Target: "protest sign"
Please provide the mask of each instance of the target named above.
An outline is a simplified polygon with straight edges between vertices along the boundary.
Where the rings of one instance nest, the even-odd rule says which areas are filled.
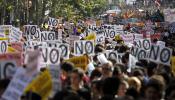
[[[61,54],[61,58],[62,57],[66,59],[70,58],[69,57],[69,52],[70,54],[69,48],[69,44],[65,43],[59,43],[51,42],[47,42],[48,46],[47,44],[47,47],[60,48],[61,52],[60,50]]]
[[[27,40],[33,40],[40,39],[40,33],[41,35],[40,30],[37,25],[24,25],[24,34],[22,35],[26,36]]]
[[[171,31],[169,32],[174,34],[175,32],[175,22],[171,23],[168,27],[168,30]]]
[[[61,81],[60,76],[61,78],[60,74],[61,75],[60,65],[49,65],[49,69],[52,79],[52,94],[54,97],[55,93],[58,93],[56,92],[61,90]]]
[[[69,39],[68,37],[66,41],[70,44],[70,47],[74,47],[74,41],[80,40],[80,37],[75,35],[69,35]]]
[[[26,70],[30,72],[36,71],[41,69],[39,69],[40,66],[39,65],[40,61],[39,61],[41,57],[40,51],[38,50],[28,50],[26,51],[24,57],[25,55],[24,63],[26,66]]]
[[[57,27],[59,23],[59,20],[58,19],[49,17],[48,21],[48,25],[52,27]]]
[[[86,55],[81,56],[73,57],[67,60],[64,61],[67,62],[72,62],[75,66],[76,67],[83,69],[85,71],[86,71],[88,63],[89,63],[88,60],[88,56]]]
[[[151,46],[151,42],[150,39],[144,39],[137,41],[133,41],[135,42],[135,46],[139,48],[143,48],[145,50],[150,50]]]
[[[168,48],[169,47],[164,47],[156,45],[152,45],[150,51],[149,57],[151,61],[152,61],[166,65],[170,65],[170,61],[172,54],[172,49]]]
[[[157,45],[164,47],[165,47],[165,42],[161,41],[157,41]]]
[[[37,31],[38,28],[37,25],[24,25],[24,35],[35,35]]]
[[[69,53],[70,53],[69,49],[69,45],[67,44],[60,44],[59,47],[61,51],[60,50],[61,54],[61,58],[62,56],[63,58],[68,59],[69,57]]]
[[[42,53],[41,60],[42,58],[42,63],[48,64],[52,64],[55,65],[59,64],[60,60],[60,54],[61,56],[60,51],[60,49],[58,48],[52,48],[48,47],[46,48],[40,48],[41,50],[41,55]]]
[[[46,41],[57,41],[58,39],[58,34],[57,36],[56,32],[50,31],[42,31],[41,34],[40,40],[41,42]]]
[[[3,41],[5,40],[1,41],[0,42],[0,54],[6,53],[7,51],[8,44],[7,41]]]
[[[164,9],[163,12],[165,17],[165,21],[170,22],[174,22],[175,20],[174,15],[175,17],[175,9],[174,9],[166,8],[168,9]]]
[[[123,31],[124,27],[124,25],[114,25],[114,29],[118,31]]]
[[[14,61],[0,61],[0,71],[1,75],[0,73],[0,79],[12,78],[15,73],[16,69],[17,69],[16,62]]]
[[[134,41],[137,41],[143,39],[143,34],[133,34],[134,36]]]
[[[14,53],[10,53],[0,54],[0,61],[15,61],[17,65],[18,66],[22,66],[23,62],[23,57],[21,52],[16,52]]]
[[[25,47],[24,46],[25,50],[29,48],[32,49],[38,48],[41,47],[47,47],[47,43],[46,42],[34,41],[28,41],[24,43]]]
[[[133,34],[121,34],[122,40],[123,40],[125,44],[133,43],[134,39],[134,38]]]
[[[48,69],[44,70],[44,72],[42,72],[33,80],[32,81],[25,89],[25,92],[31,91],[35,93],[36,93],[42,97],[42,100],[47,100],[49,95],[50,95],[52,88],[52,80],[51,75]]]
[[[122,64],[122,58],[124,54],[125,53],[119,53],[116,51],[112,51],[110,50],[106,52],[106,56],[109,60],[109,58],[116,60],[116,61],[118,64]]]
[[[135,58],[139,60],[143,59],[147,59],[148,57],[147,58],[148,54],[148,51],[144,50],[146,49],[136,47],[132,47],[131,50],[131,55],[134,55],[132,56],[137,57]]]
[[[12,33],[10,35],[10,42],[15,42],[20,41],[20,40],[22,36],[22,31],[19,31],[21,30],[14,27],[11,28]]]
[[[96,42],[97,44],[105,42],[105,38],[103,34],[97,34],[96,38]]]
[[[104,64],[108,63],[108,61],[104,54],[99,54],[97,57],[97,58],[100,63],[100,64]]]
[[[77,57],[78,56],[85,54],[91,55],[94,54],[94,42],[92,41],[86,41],[83,40],[79,41],[75,41],[74,44],[74,53]]]
[[[3,93],[2,98],[4,100],[20,100],[21,97],[24,92],[24,90],[28,84],[32,81],[33,78],[35,73],[34,72],[30,75],[25,74],[28,73],[24,68],[20,67],[19,67],[16,72],[13,78],[7,88],[5,92]]]
[[[3,37],[9,38],[9,36],[11,33],[11,31],[12,25],[0,25],[0,33],[1,33],[0,37],[2,37],[5,38]]]
[[[104,36],[107,38],[109,38],[114,39],[117,34],[118,33],[114,30],[112,29],[105,29],[103,32]]]

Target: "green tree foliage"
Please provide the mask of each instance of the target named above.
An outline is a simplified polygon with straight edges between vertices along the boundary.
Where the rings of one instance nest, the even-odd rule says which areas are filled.
[[[68,19],[68,20],[75,19],[90,17],[92,17],[96,16],[100,14],[106,9],[107,1],[108,0],[0,0],[0,11],[1,9],[0,16],[0,20],[1,24],[5,24],[6,20],[8,22],[13,22],[17,20],[19,21],[20,25],[22,24],[26,24],[32,21],[34,25],[35,24],[39,24],[42,23],[43,19],[48,16],[58,18],[58,17],[62,17]],[[4,17],[7,15],[11,16],[8,19]],[[49,12],[47,16],[46,13],[46,12]]]

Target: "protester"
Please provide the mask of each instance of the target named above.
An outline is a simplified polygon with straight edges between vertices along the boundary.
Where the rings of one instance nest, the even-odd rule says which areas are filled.
[[[145,18],[139,14],[140,18],[135,19],[129,16],[134,16],[134,11],[128,12],[125,13],[128,18],[121,18],[122,25],[103,23],[99,25],[95,24],[96,22],[92,20],[78,20],[78,22],[73,23],[74,20],[56,23],[58,19],[52,18],[48,18],[48,24],[41,27],[34,25],[30,25],[24,26],[23,32],[12,26],[0,26],[0,28],[4,33],[8,33],[9,37],[7,38],[0,38],[0,72],[0,97],[4,100],[16,100],[15,98],[23,100],[103,100],[175,100],[175,90],[174,79],[175,72],[174,43],[171,43],[170,36],[174,39],[173,34],[170,35],[169,29],[160,29],[155,21],[164,21],[165,19],[160,10],[158,10],[152,17],[147,10]],[[137,24],[143,23],[145,24],[142,26]],[[138,29],[137,31],[133,31],[133,29]],[[162,32],[159,34],[156,32]]]

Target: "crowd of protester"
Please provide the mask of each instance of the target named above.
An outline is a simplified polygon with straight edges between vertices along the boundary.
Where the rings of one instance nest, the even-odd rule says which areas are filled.
[[[128,47],[123,45],[114,48],[120,52],[126,52],[122,59],[122,64],[116,63],[115,59],[108,59],[108,63],[102,64],[98,61],[97,56],[94,56],[92,61],[93,65],[87,72],[81,69],[76,67],[73,63],[69,62],[63,62],[60,64],[62,75],[61,73],[62,90],[57,92],[51,100],[175,100],[175,79],[171,70],[170,66],[161,65],[153,62],[149,62],[146,60],[140,60],[136,63],[136,67],[129,72],[127,71],[128,67],[129,55]],[[31,92],[28,92],[21,97],[22,100],[41,100],[41,97],[35,93]],[[0,81],[0,94],[2,94],[8,85],[11,80],[5,79]],[[102,45],[96,45],[95,50],[96,53],[103,53],[106,48]]]
[[[50,100],[175,100],[175,79],[172,70],[171,66],[164,65],[153,62],[143,59],[139,60],[136,64],[131,71],[128,71],[129,67],[128,65],[129,61],[130,49],[127,45],[122,44],[122,40],[117,41],[118,45],[114,47],[109,46],[111,44],[107,39],[104,44],[99,44],[95,46],[95,55],[89,58],[89,63],[91,63],[91,66],[88,66],[86,71],[76,67],[73,63],[61,61],[60,67],[61,69],[61,85],[62,89],[57,92]],[[97,54],[103,53],[107,50],[111,48],[116,51],[120,53],[126,53],[122,57],[122,64],[117,63],[115,59],[109,58],[107,63],[102,64],[97,57]],[[22,95],[21,100],[41,100],[41,96],[33,92],[30,91]],[[6,89],[10,81],[9,79],[0,80],[0,97]],[[173,56],[175,56],[175,52],[173,50]]]

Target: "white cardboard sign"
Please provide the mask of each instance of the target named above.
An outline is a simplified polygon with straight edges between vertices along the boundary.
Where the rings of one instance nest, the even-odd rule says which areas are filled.
[[[24,90],[28,84],[32,81],[33,77],[34,77],[33,74],[29,76],[30,75],[25,74],[28,72],[24,69],[25,68],[19,67],[16,72],[8,87],[4,93],[3,92],[2,99],[5,100],[20,100],[20,98],[22,95],[24,91]]]
[[[74,44],[74,53],[77,57],[78,56],[85,54],[92,55],[94,54],[94,42],[92,41],[88,41],[82,40],[84,41],[75,41]]]
[[[4,79],[13,77],[13,75],[14,75],[17,68],[15,61],[1,61],[0,64],[0,71],[1,75],[0,73],[0,79]]]
[[[46,47],[48,48],[41,48],[41,60],[42,62],[41,63],[47,64],[50,65],[48,64],[58,65],[60,62],[60,57],[61,53],[59,48],[52,48]]]
[[[172,49],[168,48],[169,47],[164,47],[156,45],[152,45],[150,51],[149,57],[151,61],[155,61],[156,62],[167,65],[170,65],[170,62],[172,54]]]
[[[48,25],[53,27],[57,27],[59,23],[59,20],[58,19],[49,17],[48,21]]]
[[[57,41],[58,40],[58,36],[56,32],[50,31],[42,31],[41,34],[40,41],[43,41],[41,42],[46,41]]]

